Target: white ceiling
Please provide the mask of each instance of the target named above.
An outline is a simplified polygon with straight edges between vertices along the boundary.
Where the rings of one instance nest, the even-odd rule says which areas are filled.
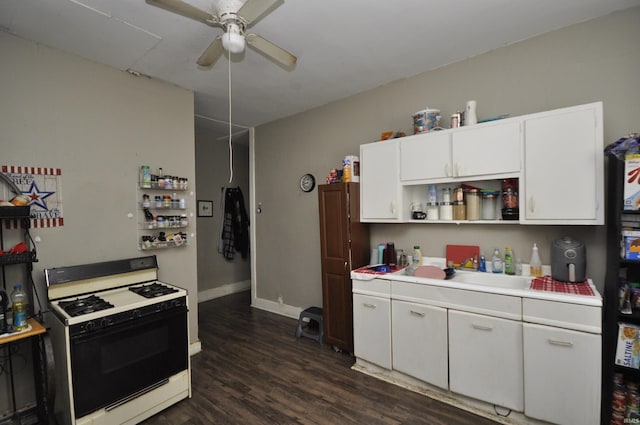
[[[239,126],[254,126],[319,106],[393,81],[411,76],[556,29],[640,4],[640,0],[460,0],[445,2],[434,0],[281,0],[270,12],[256,21],[249,29],[298,56],[297,66],[287,70],[249,47],[243,54],[232,56],[232,121]],[[0,0],[0,30],[124,70],[129,69],[195,91],[195,114],[223,122],[228,120],[228,58],[223,56],[210,70],[202,70],[195,64],[198,57],[221,30],[150,5],[143,0]],[[217,0],[185,0],[196,6],[212,12]],[[212,126],[218,121],[207,120]],[[220,135],[227,131],[221,126]]]

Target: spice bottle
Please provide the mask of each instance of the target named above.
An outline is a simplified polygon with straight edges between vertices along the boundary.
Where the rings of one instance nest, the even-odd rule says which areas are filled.
[[[413,259],[413,267],[417,267],[422,265],[422,253],[419,245],[415,245],[414,247],[412,259]]]

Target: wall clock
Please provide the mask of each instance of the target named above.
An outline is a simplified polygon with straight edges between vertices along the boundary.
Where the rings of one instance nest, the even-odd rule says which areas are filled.
[[[300,179],[300,188],[305,192],[310,192],[314,189],[315,185],[315,179],[313,175],[311,174],[304,174]]]

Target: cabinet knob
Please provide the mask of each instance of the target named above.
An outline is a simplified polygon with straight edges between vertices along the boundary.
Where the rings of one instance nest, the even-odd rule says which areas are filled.
[[[391,212],[394,216],[396,213],[396,202],[394,199],[392,202],[391,200],[390,209]]]

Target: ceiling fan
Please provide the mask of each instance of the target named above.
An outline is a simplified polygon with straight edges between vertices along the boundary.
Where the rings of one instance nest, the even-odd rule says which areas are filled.
[[[147,3],[160,7],[181,15],[201,22],[211,26],[218,26],[224,29],[224,34],[217,36],[198,59],[197,64],[203,67],[210,67],[215,63],[225,50],[231,53],[241,53],[247,44],[271,58],[286,66],[292,66],[296,63],[297,59],[294,55],[256,34],[250,33],[245,33],[245,29],[250,26],[252,22],[279,0],[246,0],[243,5],[241,0],[219,0],[215,12],[210,13],[181,0],[147,0]]]

